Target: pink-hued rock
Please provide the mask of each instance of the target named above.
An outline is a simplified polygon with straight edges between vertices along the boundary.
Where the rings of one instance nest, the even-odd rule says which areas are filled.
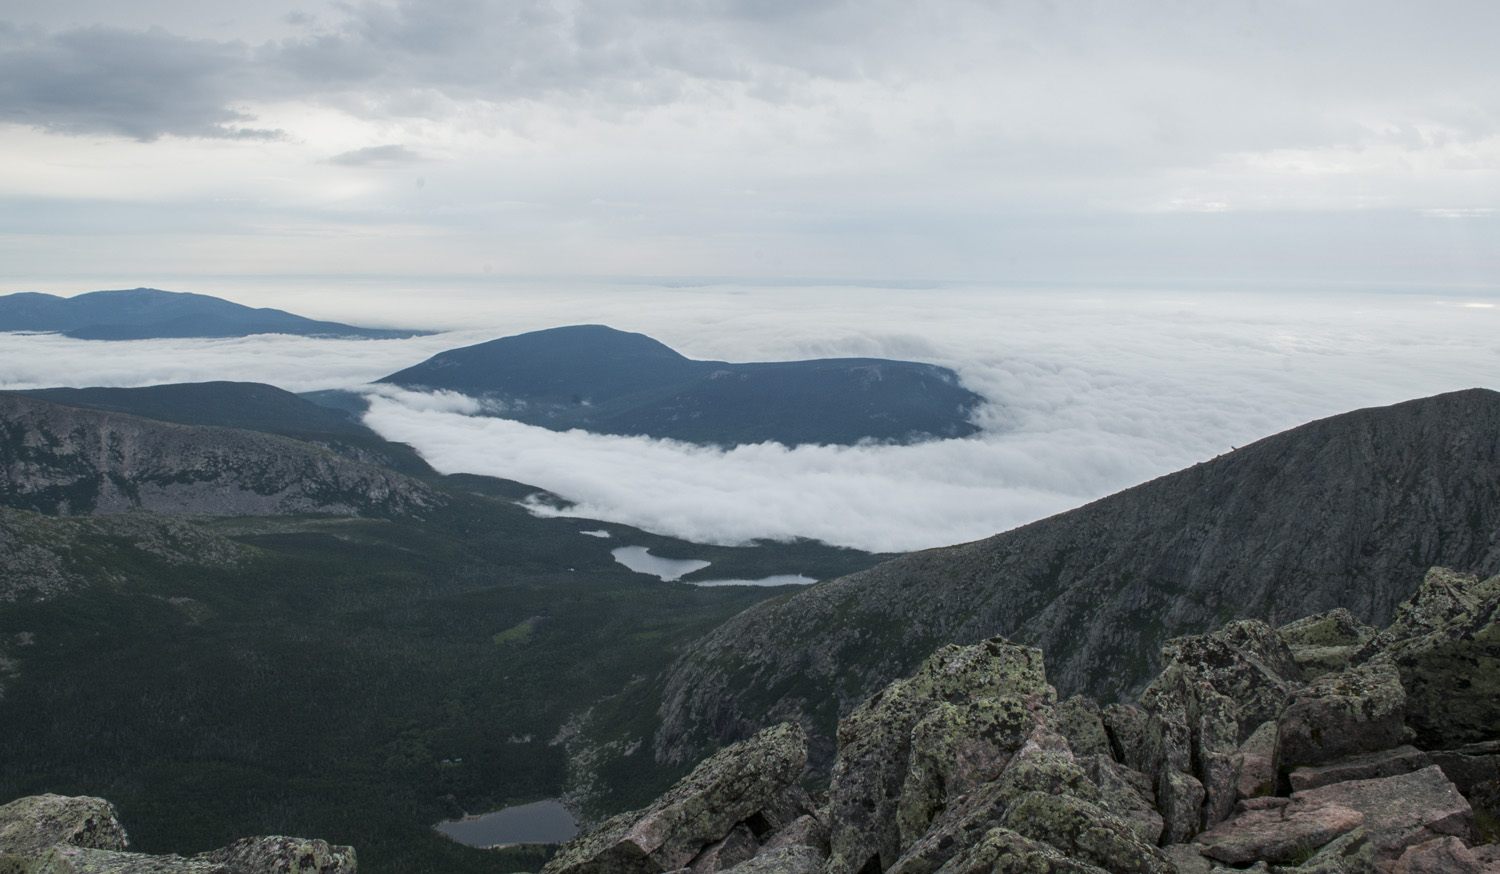
[[[1407,744],[1393,749],[1350,757],[1322,766],[1312,766],[1295,769],[1289,776],[1291,787],[1294,791],[1302,791],[1345,781],[1394,776],[1413,772],[1434,764],[1428,754]]]
[[[1273,863],[1287,862],[1299,854],[1321,846],[1361,825],[1366,817],[1354,808],[1330,802],[1293,801],[1283,805],[1266,805],[1244,810],[1232,818],[1197,836],[1195,842],[1202,845],[1202,854],[1232,865],[1242,865],[1261,860]]]
[[[1343,757],[1395,747],[1401,742],[1406,711],[1406,694],[1395,666],[1386,661],[1373,661],[1339,673],[1319,677],[1298,693],[1279,718],[1279,747],[1282,764],[1286,766],[1323,764]]]
[[[1360,811],[1365,817],[1364,826],[1375,849],[1377,859],[1396,859],[1410,846],[1447,835],[1472,843],[1476,836],[1473,813],[1469,804],[1436,765],[1412,773],[1390,777],[1342,782],[1292,794],[1292,804],[1336,804]]]
[[[1445,836],[1408,847],[1402,855],[1389,870],[1391,874],[1485,874],[1485,867],[1461,840],[1451,836]]]
[[[754,857],[759,849],[759,845],[750,829],[742,824],[735,827],[726,837],[702,850],[686,867],[694,874],[716,874]]]
[[[1239,799],[1251,798],[1269,795],[1275,792],[1278,762],[1277,749],[1277,724],[1273,721],[1267,721],[1254,731],[1238,750],[1237,756],[1241,762],[1236,794]]]

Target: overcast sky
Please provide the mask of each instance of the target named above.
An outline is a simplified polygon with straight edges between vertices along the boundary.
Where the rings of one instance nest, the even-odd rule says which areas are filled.
[[[79,291],[203,275],[301,274],[746,276],[1128,281],[1373,283],[1494,289],[1500,265],[1500,5],[1490,0],[1243,0],[910,2],[811,0],[406,0],[367,2],[179,0],[11,0],[0,5],[0,271],[9,292],[78,276]]]

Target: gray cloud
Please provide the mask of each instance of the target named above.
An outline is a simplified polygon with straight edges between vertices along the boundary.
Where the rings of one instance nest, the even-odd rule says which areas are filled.
[[[242,44],[182,38],[160,29],[132,31],[106,27],[86,27],[50,33],[6,27],[0,30],[0,119],[66,134],[116,134],[148,142],[166,134],[194,137],[267,139],[279,136],[281,132],[251,127],[249,116],[232,108],[233,102],[253,94],[251,52]]]
[[[327,159],[329,163],[344,166],[358,167],[367,166],[405,166],[422,163],[428,160],[425,156],[400,144],[388,144],[379,146],[371,146],[338,154]]]

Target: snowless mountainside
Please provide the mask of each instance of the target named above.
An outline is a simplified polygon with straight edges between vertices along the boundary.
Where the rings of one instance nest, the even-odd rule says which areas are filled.
[[[1065,513],[978,542],[917,553],[750,608],[700,640],[679,658],[665,680],[655,752],[664,761],[688,760],[705,746],[735,741],[782,719],[805,719],[814,730],[814,760],[827,765],[834,721],[883,685],[909,672],[932,650],[947,643],[970,644],[998,635],[1048,651],[1050,679],[1064,695],[1083,692],[1107,701],[1136,693],[1159,668],[1158,651],[1164,640],[1237,618],[1276,620],[1344,607],[1362,621],[1384,623],[1433,564],[1488,574],[1500,567],[1500,394],[1475,389],[1335,416],[1291,430]]]

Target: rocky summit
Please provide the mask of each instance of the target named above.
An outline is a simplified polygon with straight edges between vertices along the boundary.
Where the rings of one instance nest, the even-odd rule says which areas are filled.
[[[331,845],[322,840],[275,836],[247,838],[215,850],[190,856],[142,854],[128,851],[129,839],[112,804],[101,798],[44,795],[21,798],[0,807],[0,872],[7,874],[355,874],[357,857],[352,847]]]
[[[1274,627],[1258,620],[1236,620],[1210,633],[1171,639],[1159,653],[1163,667],[1133,703],[1100,704],[1082,695],[1061,700],[1047,678],[1041,650],[998,638],[944,648],[852,710],[839,724],[836,755],[826,794],[809,795],[797,780],[807,758],[807,736],[796,722],[770,727],[711,756],[647,809],[621,815],[561,848],[544,874],[1023,874],[1209,874],[1245,870],[1274,874],[1500,874],[1500,577],[1482,579],[1434,567],[1382,630],[1364,624],[1342,608]]]

